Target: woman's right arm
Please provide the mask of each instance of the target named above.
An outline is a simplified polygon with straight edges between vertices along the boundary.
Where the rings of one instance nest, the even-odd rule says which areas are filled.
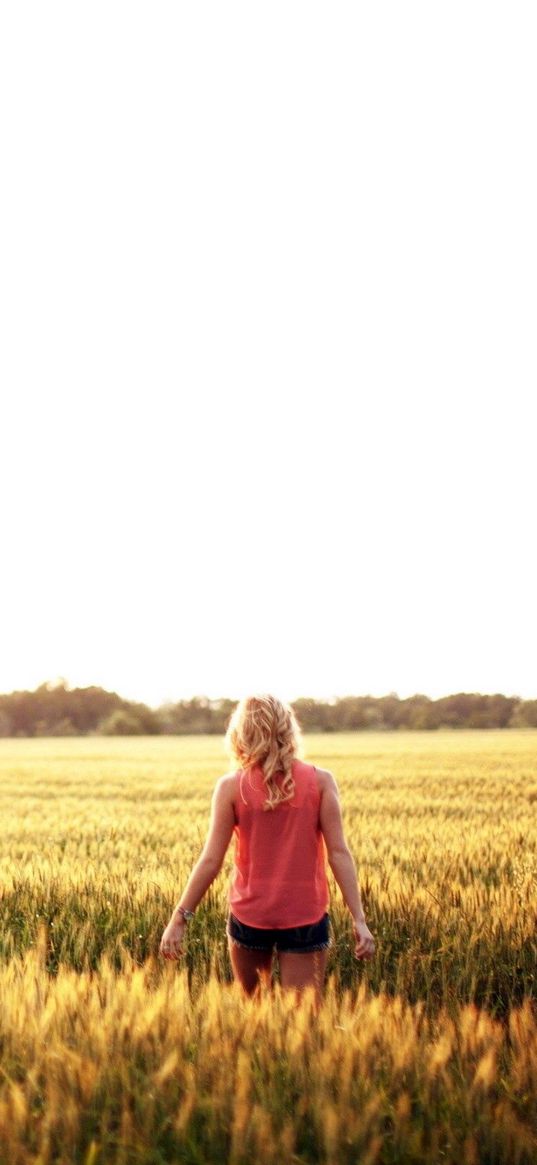
[[[351,914],[357,940],[355,952],[358,957],[372,957],[374,950],[374,939],[366,924],[354,860],[346,842],[344,834],[338,787],[331,772],[317,769],[321,776],[320,823],[326,846],[329,864]]]

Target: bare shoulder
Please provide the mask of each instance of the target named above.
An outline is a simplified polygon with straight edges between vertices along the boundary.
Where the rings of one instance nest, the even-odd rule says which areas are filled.
[[[214,791],[218,793],[222,798],[232,800],[236,790],[238,777],[236,771],[224,774],[218,778],[215,784]]]
[[[332,772],[314,765],[320,790],[322,792],[327,789],[335,787],[335,781]]]
[[[238,789],[238,774],[234,772],[224,774],[217,779],[213,788],[212,801],[212,812],[218,814],[225,816],[229,821],[233,820],[237,822],[236,802]]]

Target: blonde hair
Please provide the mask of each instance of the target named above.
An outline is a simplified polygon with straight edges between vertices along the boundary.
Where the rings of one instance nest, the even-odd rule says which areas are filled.
[[[245,769],[257,764],[261,767],[267,791],[267,800],[263,806],[265,810],[273,809],[279,804],[292,798],[296,786],[292,774],[292,761],[302,752],[302,733],[292,708],[271,695],[261,694],[244,697],[238,704],[231,715],[225,737],[225,744],[228,754]],[[276,772],[284,772],[283,780],[280,785],[274,779]]]

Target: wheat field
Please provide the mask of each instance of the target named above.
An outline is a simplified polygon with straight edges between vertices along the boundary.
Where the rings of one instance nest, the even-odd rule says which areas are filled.
[[[534,1165],[537,1160],[537,768],[537,732],[523,731],[312,735],[304,737],[304,758],[332,770],[340,788],[347,839],[355,857],[366,915],[376,941],[375,959],[364,964],[354,959],[350,920],[330,874],[332,936],[324,1001],[318,1016],[308,991],[299,1003],[280,986],[276,963],[272,986],[259,1000],[245,999],[232,978],[224,932],[233,848],[190,925],[185,959],[171,966],[158,958],[159,937],[204,842],[213,785],[230,768],[220,737],[0,740],[1,898],[0,964],[0,1161],[9,1165],[230,1162],[234,1165],[325,1162],[329,1165],[461,1165]]]

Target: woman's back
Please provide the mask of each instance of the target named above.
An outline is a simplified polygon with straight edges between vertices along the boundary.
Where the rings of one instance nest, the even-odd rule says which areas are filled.
[[[233,800],[236,821],[235,830],[235,867],[229,891],[230,910],[242,922],[255,927],[270,929],[300,926],[318,921],[328,909],[329,894],[326,870],[326,849],[319,819],[321,793],[315,767],[295,758],[292,763],[292,774],[295,784],[292,798],[279,804],[273,809],[263,809],[267,794],[262,768],[258,765],[236,772]]]

